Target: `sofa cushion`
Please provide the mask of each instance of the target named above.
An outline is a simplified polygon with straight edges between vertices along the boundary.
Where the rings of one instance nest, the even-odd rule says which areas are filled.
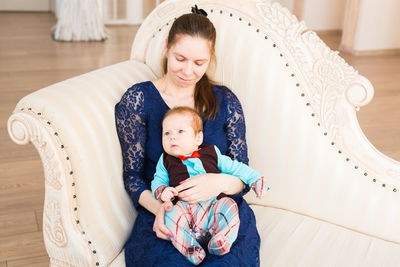
[[[257,225],[261,239],[261,245],[260,256],[261,266],[308,266],[360,266],[364,267],[369,266],[400,266],[400,244],[394,243],[370,236],[323,221],[289,211],[281,209],[256,205],[251,205],[256,217]]]

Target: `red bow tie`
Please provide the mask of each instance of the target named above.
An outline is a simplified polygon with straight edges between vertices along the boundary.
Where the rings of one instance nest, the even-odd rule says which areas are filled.
[[[199,155],[198,151],[194,151],[190,156],[187,156],[179,155],[179,158],[183,161],[184,161],[190,158],[198,158],[200,157],[200,153]]]

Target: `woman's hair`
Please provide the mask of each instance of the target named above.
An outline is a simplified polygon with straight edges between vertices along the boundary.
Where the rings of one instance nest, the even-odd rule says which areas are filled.
[[[174,115],[187,115],[191,117],[192,118],[191,125],[195,133],[196,134],[202,131],[203,129],[203,122],[197,110],[187,106],[178,106],[171,109],[165,114],[162,123],[168,117]]]
[[[176,19],[172,25],[168,35],[167,45],[167,49],[170,49],[178,40],[183,35],[187,35],[193,37],[199,37],[209,41],[211,58],[210,63],[216,63],[215,54],[216,31],[213,24],[206,16],[193,13],[185,14]],[[194,93],[195,109],[202,115],[204,115],[204,119],[216,118],[215,117],[217,110],[217,99],[213,89],[213,86],[206,73],[202,78],[197,82]],[[164,58],[163,65],[164,73],[167,73],[167,58]]]

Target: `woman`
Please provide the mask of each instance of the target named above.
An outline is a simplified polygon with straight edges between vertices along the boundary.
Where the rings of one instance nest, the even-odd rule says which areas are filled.
[[[204,143],[216,145],[222,153],[241,162],[248,163],[243,111],[237,98],[230,90],[223,86],[213,86],[205,73],[210,63],[216,59],[214,54],[216,35],[214,25],[202,14],[187,14],[180,17],[173,23],[166,41],[166,50],[164,64],[164,76],[158,80],[139,83],[129,88],[115,108],[116,124],[123,155],[125,188],[131,197],[138,214],[132,233],[125,247],[126,266],[190,266],[189,262],[176,250],[168,239],[169,232],[164,223],[165,210],[171,206],[171,202],[161,203],[152,196],[150,186],[155,170],[156,164],[162,152],[161,122],[164,115],[168,110],[176,106],[187,106],[195,108],[203,115]],[[186,202],[194,203],[215,197],[222,193],[229,195],[237,202],[241,222],[238,237],[228,254],[221,256],[208,254],[201,266],[259,266],[259,249],[260,239],[256,229],[254,213],[242,197],[249,189],[236,177],[225,174],[203,174],[190,178],[176,188],[180,192],[178,196]]]

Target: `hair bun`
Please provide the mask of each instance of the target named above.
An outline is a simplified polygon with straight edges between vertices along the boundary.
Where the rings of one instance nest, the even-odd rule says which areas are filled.
[[[196,4],[195,6],[191,8],[191,12],[197,14],[203,15],[207,17],[208,14],[207,13],[205,10],[201,9],[198,8]]]

